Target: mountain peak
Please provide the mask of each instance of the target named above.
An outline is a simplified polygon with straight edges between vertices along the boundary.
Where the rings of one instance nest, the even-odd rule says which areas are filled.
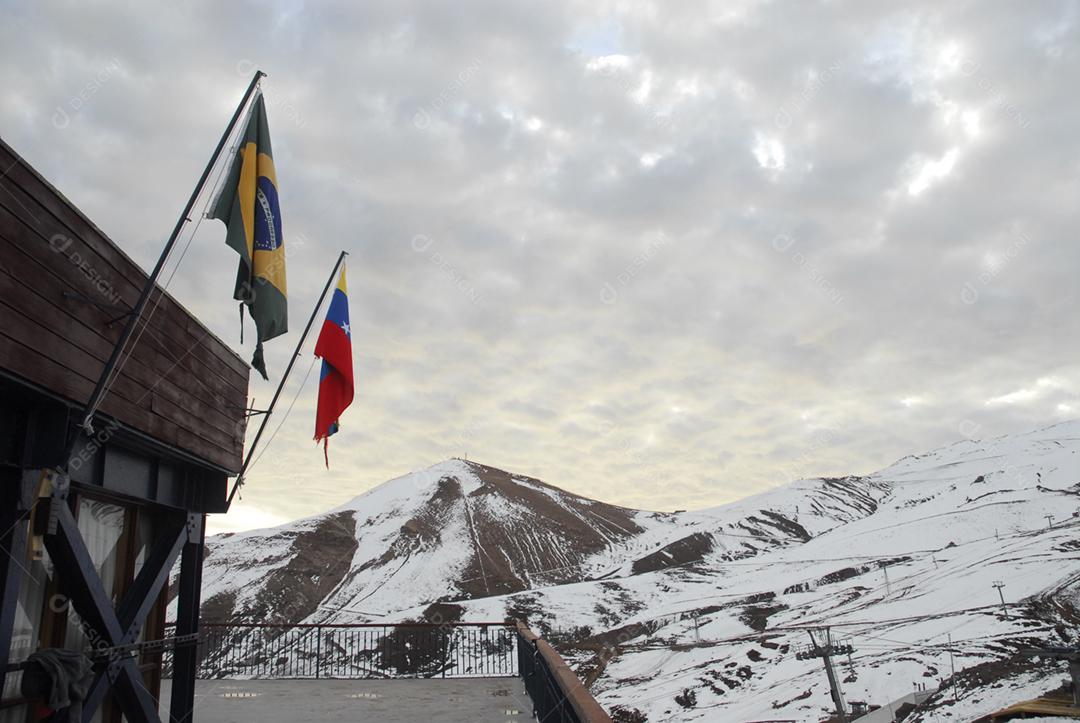
[[[531,492],[542,491],[548,495],[581,500],[591,505],[593,501],[531,477],[517,474],[472,460],[453,457],[387,481],[356,497],[338,508],[361,510],[368,508],[374,503],[381,505],[393,499],[404,501],[410,499],[419,501],[442,490],[446,493],[447,483],[451,483],[456,494],[467,497],[485,493],[495,493],[510,497],[518,497]]]
[[[683,720],[696,699],[705,719],[723,704],[725,719],[748,720],[783,709],[784,718],[816,721],[829,700],[828,686],[804,675],[810,664],[783,653],[803,640],[795,630],[824,624],[852,625],[866,651],[845,683],[852,696],[888,700],[900,681],[933,677],[954,661],[940,639],[947,630],[967,626],[967,663],[999,660],[1004,649],[1031,647],[1032,620],[1051,630],[1075,628],[1077,506],[1080,502],[1080,423],[1070,422],[1019,435],[959,443],[910,457],[869,476],[805,479],[723,506],[694,512],[663,514],[622,508],[578,496],[534,479],[465,459],[450,458],[378,486],[336,510],[273,529],[207,539],[202,615],[208,620],[247,619],[269,622],[358,622],[432,619],[435,610],[449,620],[527,619],[537,630],[570,623],[584,639],[573,652],[600,676],[594,687],[602,703],[641,707],[651,721]],[[1011,614],[998,616],[993,581],[1005,578]],[[874,646],[880,634],[909,643],[886,655]]]

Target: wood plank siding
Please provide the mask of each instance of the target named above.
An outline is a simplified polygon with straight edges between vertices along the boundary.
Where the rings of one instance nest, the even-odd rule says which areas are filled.
[[[133,307],[148,275],[63,196],[0,139],[0,369],[47,390],[81,407],[88,399],[125,322],[115,320]],[[146,329],[141,321],[135,332],[139,340],[99,411],[136,430],[231,473],[240,470],[249,366],[166,293],[155,290],[143,318],[157,305]]]

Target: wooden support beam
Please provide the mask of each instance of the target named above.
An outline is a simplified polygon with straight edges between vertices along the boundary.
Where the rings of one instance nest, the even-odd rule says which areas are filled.
[[[198,633],[205,516],[193,513],[189,517],[188,541],[183,548],[178,586],[177,613],[175,635],[180,636]],[[176,647],[173,657],[173,678],[170,716],[172,723],[190,723],[193,719],[195,683],[199,659],[197,646]]]

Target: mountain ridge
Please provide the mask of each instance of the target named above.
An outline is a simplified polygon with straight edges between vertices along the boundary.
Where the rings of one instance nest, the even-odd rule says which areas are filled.
[[[431,618],[483,621],[517,617],[555,641],[604,706],[629,719],[657,721],[782,717],[801,721],[819,721],[832,706],[819,664],[794,659],[808,626],[835,625],[857,643],[843,682],[852,699],[886,703],[909,691],[911,679],[962,690],[955,703],[950,688],[927,703],[927,710],[965,720],[1048,688],[1053,668],[1033,666],[1020,652],[1037,643],[1074,644],[1080,617],[1080,521],[1080,421],[984,440],[964,440],[923,454],[906,456],[870,475],[799,480],[730,504],[691,512],[659,513],[606,505],[524,476],[457,459],[396,478],[330,511],[283,526],[210,539],[204,581],[204,618],[289,622],[390,622]],[[1008,615],[1000,608],[993,582],[1004,578]]]
[[[855,477],[803,481],[803,487],[780,487],[731,504],[698,511],[670,513],[631,509],[586,498],[542,481],[475,462],[453,458],[388,481],[328,511],[272,528],[209,537],[205,575],[205,614],[213,619],[270,618],[283,623],[282,609],[309,621],[322,621],[320,612],[337,611],[333,618],[381,619],[403,608],[394,601],[425,604],[460,601],[585,580],[640,573],[693,563],[714,552],[729,560],[749,557],[774,547],[801,543],[824,530],[872,512],[886,488]],[[291,583],[296,600],[285,603],[280,592]],[[318,584],[299,583],[317,577]]]

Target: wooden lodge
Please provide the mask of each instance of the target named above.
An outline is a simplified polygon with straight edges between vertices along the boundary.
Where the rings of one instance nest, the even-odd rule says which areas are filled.
[[[205,515],[227,510],[227,480],[241,469],[249,366],[168,294],[155,290],[101,407],[91,435],[81,429],[85,406],[148,276],[126,254],[0,139],[0,490],[4,496],[0,512],[0,648],[4,655],[0,723],[41,719],[41,704],[24,697],[24,678],[32,673],[27,657],[36,651],[61,648],[86,653],[94,668],[83,708],[82,721],[158,721],[162,650],[175,650],[171,701],[163,702],[176,722],[192,720],[199,595]],[[175,596],[177,630],[165,637],[165,610]],[[179,582],[170,594],[169,574],[180,559]]]

